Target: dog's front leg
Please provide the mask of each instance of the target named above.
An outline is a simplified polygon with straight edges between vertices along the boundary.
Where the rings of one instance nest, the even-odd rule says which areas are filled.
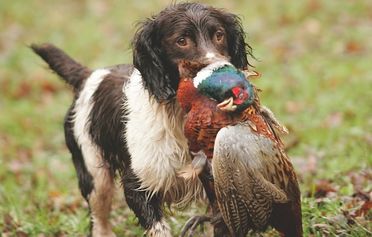
[[[149,197],[147,192],[139,190],[140,186],[140,181],[133,172],[132,169],[128,168],[122,178],[123,182],[124,190],[125,197],[128,205],[133,211],[137,217],[142,227],[146,229],[145,235],[149,237],[171,237],[170,228],[163,218],[163,213],[161,207],[161,202],[160,198],[156,195]]]

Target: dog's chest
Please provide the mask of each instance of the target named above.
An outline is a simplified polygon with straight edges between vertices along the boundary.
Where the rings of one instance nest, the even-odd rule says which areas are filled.
[[[179,106],[175,104],[161,105],[154,100],[150,98],[148,91],[144,89],[141,76],[138,71],[134,70],[130,81],[124,88],[124,92],[127,98],[125,105],[127,113],[126,117],[127,121],[125,135],[129,152],[131,156],[131,163],[133,170],[141,181],[142,188],[153,192],[167,192],[177,181],[177,172],[186,162],[189,158],[187,140],[183,134],[184,116]]]

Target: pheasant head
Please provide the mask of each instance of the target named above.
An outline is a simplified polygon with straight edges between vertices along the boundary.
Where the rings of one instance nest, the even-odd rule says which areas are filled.
[[[192,62],[181,62],[179,68],[181,78],[184,76],[191,77],[194,86],[200,94],[215,100],[219,103],[218,108],[224,111],[236,111],[238,112],[243,110],[253,103],[254,99],[254,90],[252,84],[247,79],[246,75],[241,71],[234,67],[231,63],[224,61],[217,61],[217,62],[207,65],[200,64]]]

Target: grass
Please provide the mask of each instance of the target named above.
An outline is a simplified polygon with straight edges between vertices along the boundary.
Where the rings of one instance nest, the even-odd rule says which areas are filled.
[[[241,15],[248,41],[254,47],[254,53],[258,60],[251,61],[263,76],[254,83],[263,90],[261,98],[290,129],[291,135],[285,138],[289,152],[300,178],[303,201],[303,219],[306,236],[368,236],[372,233],[370,202],[372,186],[372,75],[369,71],[372,60],[372,18],[370,1],[321,1],[317,0],[299,1],[219,1],[202,1]],[[91,67],[99,67],[131,61],[130,41],[135,29],[135,23],[157,12],[170,2],[164,0],[150,1],[54,1],[47,2],[40,0],[28,1],[14,0],[0,5],[0,125],[0,236],[82,236],[87,233],[89,220],[85,205],[77,187],[77,181],[70,157],[65,147],[62,129],[62,120],[72,98],[70,89],[45,69],[45,65],[27,47],[30,43],[51,42],[64,49],[75,58]],[[118,194],[111,221],[118,236],[141,236],[142,232],[134,216],[122,201],[122,195]],[[168,219],[176,235],[188,216],[205,211],[203,207],[194,207],[184,212],[178,212]],[[275,236],[274,232],[267,232],[266,236]]]

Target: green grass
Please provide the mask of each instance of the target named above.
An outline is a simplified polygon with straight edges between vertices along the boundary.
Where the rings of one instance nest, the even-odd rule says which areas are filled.
[[[371,195],[372,185],[372,76],[370,72],[372,60],[372,3],[368,1],[321,1],[317,0],[299,1],[226,1],[218,0],[205,2],[241,15],[248,41],[254,47],[254,54],[258,60],[251,61],[263,76],[254,83],[263,90],[261,94],[262,103],[270,107],[281,121],[290,128],[291,134],[285,138],[287,144],[292,144],[288,149],[300,178],[303,201],[303,219],[306,236],[370,236],[372,231],[372,212],[367,210],[361,215],[357,212]],[[170,2],[165,0],[149,1],[46,1],[38,0],[30,1],[12,0],[0,5],[0,236],[82,236],[87,233],[89,220],[86,206],[77,187],[77,181],[69,154],[64,144],[62,125],[64,114],[73,98],[70,89],[45,69],[45,64],[31,52],[27,46],[32,43],[51,42],[64,49],[75,58],[93,68],[131,61],[130,41],[137,22],[164,8]],[[122,199],[121,194],[115,200],[112,221],[117,236],[142,236],[142,230]],[[204,213],[204,207],[197,205],[168,219],[176,235],[186,219],[194,213]],[[265,236],[276,236],[271,230]],[[319,195],[325,189],[326,195]]]

